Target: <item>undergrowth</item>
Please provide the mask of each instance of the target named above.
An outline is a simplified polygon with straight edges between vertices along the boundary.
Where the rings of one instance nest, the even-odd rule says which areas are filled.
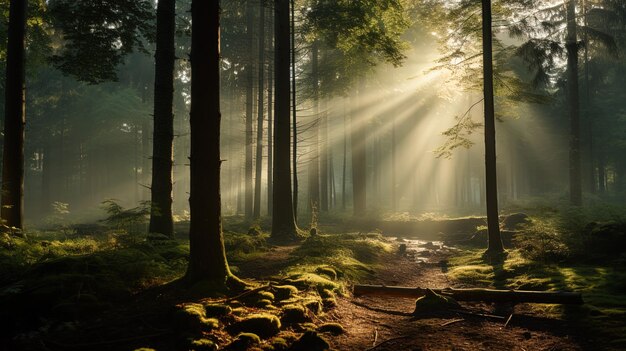
[[[469,286],[480,286],[507,289],[550,291],[574,291],[582,293],[585,306],[533,305],[533,309],[552,316],[571,320],[607,342],[607,348],[621,349],[626,348],[626,286],[626,224],[623,209],[605,206],[585,209],[555,208],[531,215],[531,222],[523,227],[514,237],[515,248],[508,251],[506,258],[500,262],[490,262],[484,255],[484,249],[466,249],[458,251],[456,255],[449,260],[448,277]]]

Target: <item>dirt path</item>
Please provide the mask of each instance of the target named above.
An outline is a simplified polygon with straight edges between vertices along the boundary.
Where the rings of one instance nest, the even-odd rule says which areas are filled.
[[[410,299],[375,297],[343,297],[338,300],[338,306],[324,317],[327,320],[341,323],[347,330],[346,334],[333,338],[333,347],[338,350],[394,350],[507,350],[578,350],[593,349],[584,346],[569,334],[575,334],[566,321],[546,319],[529,313],[524,305],[513,307],[494,306],[486,304],[464,304],[469,309],[483,313],[507,315],[515,313],[508,326],[504,328],[505,320],[492,320],[481,317],[456,314],[416,319],[408,316],[401,316],[372,310],[371,308],[408,313],[413,311],[414,301]],[[458,287],[448,281],[438,262],[445,259],[445,255],[439,254],[431,259],[431,263],[416,263],[404,257],[390,255],[372,280],[362,283],[443,288],[450,286]]]

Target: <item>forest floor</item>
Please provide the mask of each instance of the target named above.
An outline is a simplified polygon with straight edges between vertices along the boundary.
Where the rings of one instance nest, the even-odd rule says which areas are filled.
[[[623,290],[626,278],[622,265],[580,263],[576,265],[539,263],[522,257],[518,249],[512,249],[502,265],[490,265],[481,258],[482,249],[448,247],[439,242],[385,237],[378,233],[321,234],[290,246],[274,246],[267,242],[267,234],[247,235],[238,230],[226,232],[225,238],[233,273],[256,287],[269,286],[249,296],[225,301],[222,297],[207,298],[205,286],[181,287],[174,279],[184,272],[188,247],[184,238],[158,247],[142,242],[112,248],[105,245],[110,239],[80,239],[61,241],[48,241],[40,239],[12,240],[3,263],[2,281],[13,282],[0,289],[1,349],[16,350],[133,350],[146,347],[156,350],[213,350],[217,348],[229,350],[323,350],[327,341],[334,350],[347,351],[360,350],[626,350],[626,296]],[[414,316],[415,299],[378,296],[352,296],[351,285],[358,284],[430,288],[448,288],[484,287],[531,290],[578,290],[584,293],[586,306],[571,306],[518,304],[462,303],[463,311],[438,311],[433,314]],[[260,315],[270,327],[277,322],[279,327],[271,332],[253,327],[262,339],[243,347],[240,333],[234,327]],[[312,342],[322,342],[322,347],[308,345],[307,332],[316,335]],[[8,262],[22,262],[9,270]],[[403,254],[399,254],[402,243],[408,247]],[[420,239],[433,240],[432,235]]]
[[[415,317],[407,315],[403,316],[396,312],[411,313],[415,307],[415,300],[392,297],[357,297],[347,296],[339,299],[337,308],[329,314],[328,318],[340,323],[347,329],[346,334],[333,339],[334,346],[339,350],[504,350],[574,350],[589,349],[586,340],[575,340],[577,334],[568,321],[560,319],[552,319],[532,311],[527,305],[507,306],[481,303],[463,304],[467,311],[477,315],[461,314],[452,312],[435,315]],[[419,263],[401,256],[387,256],[385,262],[368,283],[378,285],[397,285],[413,287],[441,288],[452,287],[465,287],[457,282],[451,282],[443,272],[449,253],[438,253],[430,258],[428,263]],[[496,315],[503,319],[485,318],[477,314]],[[515,315],[505,327],[506,321],[511,314]]]
[[[380,351],[417,350],[501,350],[505,351],[544,350],[596,350],[600,346],[593,347],[585,334],[580,334],[579,325],[565,319],[549,317],[525,304],[515,306],[499,304],[475,303],[463,303],[467,313],[439,313],[435,315],[415,317],[411,315],[415,307],[415,300],[381,296],[366,296],[356,297],[349,294],[337,298],[337,307],[319,318],[321,322],[340,323],[345,329],[346,333],[329,339],[335,350],[375,350]],[[407,256],[390,253],[383,256],[371,278],[359,283],[377,285],[419,287],[436,289],[450,287],[458,288],[469,287],[459,282],[450,281],[445,273],[448,259],[456,251],[447,247],[442,250],[426,250],[428,257]],[[280,270],[289,254],[296,247],[282,247],[257,260],[250,260],[239,266],[244,276],[272,276]],[[501,318],[485,317],[479,315],[497,316]],[[511,320],[506,324],[508,317],[512,314]]]

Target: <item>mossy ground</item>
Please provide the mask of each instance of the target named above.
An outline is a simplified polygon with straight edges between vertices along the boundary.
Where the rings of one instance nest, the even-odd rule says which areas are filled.
[[[204,287],[182,287],[176,280],[185,274],[188,252],[188,241],[182,237],[169,240],[150,240],[144,235],[124,233],[117,228],[100,228],[97,234],[81,236],[58,232],[31,232],[24,238],[3,235],[0,240],[0,309],[13,317],[0,331],[1,345],[8,343],[16,350],[30,350],[35,345],[49,339],[64,349],[75,343],[95,350],[122,347],[129,349],[150,348],[158,350],[178,349],[209,350],[248,343],[250,339],[234,342],[250,332],[262,339],[256,346],[264,350],[287,349],[298,340],[313,340],[323,348],[328,344],[313,332],[323,324],[318,317],[335,306],[335,295],[343,292],[347,283],[371,274],[380,257],[391,251],[391,246],[378,234],[319,234],[305,240],[288,254],[287,259],[280,262],[279,273],[264,276],[262,271],[254,271],[263,282],[250,281],[251,288],[271,281],[271,287],[233,301],[224,301],[222,297],[198,296]],[[238,264],[264,261],[274,248],[267,241],[269,235],[258,226],[251,230],[249,224],[226,225],[225,242],[229,260],[236,274]],[[341,325],[320,327],[319,332],[330,335],[340,334]],[[308,331],[307,338],[300,339]]]
[[[461,282],[469,286],[484,286],[507,289],[550,291],[574,291],[582,293],[585,304],[581,306],[549,305],[531,305],[534,310],[544,315],[571,320],[587,333],[593,333],[597,335],[605,335],[602,339],[607,341],[610,348],[621,349],[626,348],[626,286],[626,268],[622,265],[603,265],[567,262],[561,263],[544,263],[525,258],[520,250],[510,250],[504,262],[489,263],[483,256],[484,250],[475,249],[460,251],[448,261],[448,278]]]

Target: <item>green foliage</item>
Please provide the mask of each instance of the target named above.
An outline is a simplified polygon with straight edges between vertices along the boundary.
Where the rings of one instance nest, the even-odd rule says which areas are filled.
[[[52,56],[52,61],[56,67],[65,73],[74,75],[79,80],[94,84],[99,82],[117,80],[117,67],[121,64],[124,57],[135,49],[144,49],[145,40],[154,38],[154,10],[152,1],[143,0],[103,1],[97,0],[77,1],[55,0],[49,2],[49,12],[54,21],[54,26],[62,35],[63,40],[60,52]]]
[[[402,40],[402,36],[409,27],[410,23],[405,10],[405,2],[400,0],[369,0],[356,2],[352,1],[343,0],[339,1],[311,1],[303,12],[304,21],[302,28],[304,38],[309,42],[318,42],[323,53],[320,57],[320,67],[324,67],[319,76],[322,95],[345,94],[358,77],[363,76],[367,71],[379,63],[388,62],[396,66],[401,65],[405,58],[404,52],[407,47],[406,43]],[[318,82],[311,82],[304,85],[311,87]]]
[[[521,254],[525,257],[533,261],[550,262],[557,262],[565,259],[570,255],[570,250],[564,241],[564,237],[558,227],[554,220],[544,219],[535,219],[534,221],[524,226],[522,230],[515,236],[515,243],[520,249]]]
[[[582,292],[585,305],[579,308],[567,308],[555,305],[537,306],[531,307],[556,318],[568,317],[575,323],[580,322],[585,329],[596,335],[601,336],[599,340],[612,340],[616,348],[623,348],[624,342],[619,338],[623,333],[623,324],[615,322],[626,316],[626,297],[624,293],[626,278],[623,261],[617,260],[602,264],[587,264],[583,262],[543,263],[528,259],[518,250],[509,251],[509,255],[503,262],[494,264],[485,261],[481,250],[458,252],[456,256],[450,260],[450,269],[448,275],[451,279],[472,285],[479,285],[504,289],[568,291]]]
[[[129,209],[125,209],[114,200],[110,199],[102,202],[102,207],[108,215],[108,217],[102,221],[112,227],[120,231],[119,239],[133,242],[137,242],[139,236],[145,233],[145,229],[150,213],[150,201],[142,201],[139,206]]]

